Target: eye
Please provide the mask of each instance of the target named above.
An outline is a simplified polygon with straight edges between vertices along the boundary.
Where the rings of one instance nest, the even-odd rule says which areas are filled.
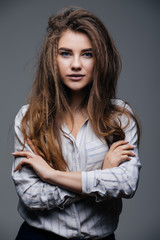
[[[91,52],[85,52],[87,53],[83,53],[83,57],[84,56],[88,58],[91,58],[93,56]]]
[[[60,56],[61,55],[64,57],[69,57],[71,54],[68,52],[60,52]]]

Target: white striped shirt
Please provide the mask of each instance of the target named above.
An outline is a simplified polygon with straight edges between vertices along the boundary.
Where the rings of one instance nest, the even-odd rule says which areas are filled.
[[[137,187],[141,165],[138,158],[137,139],[137,130],[135,122],[131,118],[129,126],[125,130],[125,139],[135,147],[133,151],[135,155],[132,160],[124,162],[117,167],[109,169],[101,170],[102,164],[109,148],[105,142],[100,140],[94,133],[91,128],[88,118],[79,130],[76,141],[65,124],[63,124],[62,129],[65,133],[61,134],[62,144],[62,153],[69,167],[69,171],[82,171],[82,191],[87,197],[64,189],[60,187],[42,181],[30,167],[23,167],[21,171],[14,172],[15,167],[24,157],[16,157],[13,162],[12,175],[19,198],[18,210],[23,219],[29,224],[35,227],[50,231],[67,238],[86,238],[99,239],[109,235],[115,231],[117,227],[119,218],[122,208],[122,202],[121,198],[131,198],[134,194]],[[25,105],[20,110],[15,119],[15,151],[22,151],[23,137],[20,128],[21,121],[29,105]],[[124,101],[116,99],[114,104],[124,105]],[[123,127],[127,120],[124,114],[121,118]],[[26,143],[25,150],[32,151]],[[126,104],[126,108],[131,111],[130,107]]]

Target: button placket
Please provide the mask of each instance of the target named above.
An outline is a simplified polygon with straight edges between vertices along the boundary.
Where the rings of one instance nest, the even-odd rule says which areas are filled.
[[[79,164],[79,151],[75,141],[73,142],[74,152],[74,166],[77,172],[80,168],[78,167],[80,167]]]

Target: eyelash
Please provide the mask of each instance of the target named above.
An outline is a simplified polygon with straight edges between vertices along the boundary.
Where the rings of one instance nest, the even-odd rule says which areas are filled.
[[[67,57],[71,56],[71,53],[67,52],[60,52],[60,55],[64,56],[62,57]],[[87,58],[91,58],[92,57],[92,53],[90,52],[85,52],[87,53],[83,53],[82,56],[85,56]]]
[[[59,54],[65,57],[71,56],[70,55],[70,53],[68,52],[62,52]],[[67,55],[66,56],[66,54],[67,54]]]
[[[89,58],[92,57],[92,53],[91,52],[87,52],[82,55],[87,55],[85,56]]]

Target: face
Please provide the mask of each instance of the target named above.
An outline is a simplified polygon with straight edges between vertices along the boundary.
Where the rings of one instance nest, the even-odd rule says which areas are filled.
[[[61,37],[58,44],[58,52],[57,61],[60,77],[62,82],[72,91],[78,91],[84,89],[92,80],[94,64],[94,58],[92,52],[92,45],[90,40],[87,36],[87,35],[82,33],[76,32],[70,30],[66,30]]]

